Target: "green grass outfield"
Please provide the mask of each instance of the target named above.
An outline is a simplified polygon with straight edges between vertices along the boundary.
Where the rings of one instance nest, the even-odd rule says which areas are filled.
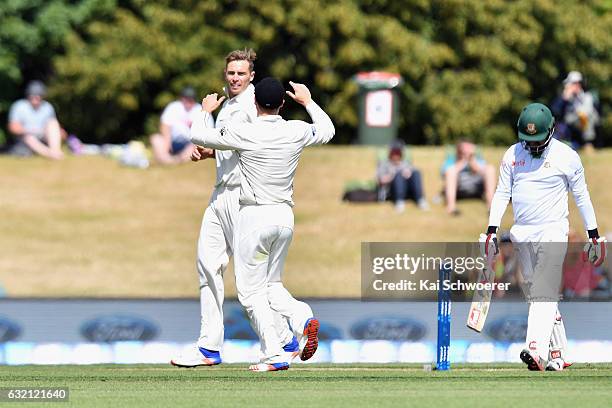
[[[449,372],[424,371],[422,365],[389,364],[339,365],[299,365],[285,372],[265,373],[250,373],[245,364],[227,364],[211,368],[179,369],[165,365],[27,366],[0,367],[0,387],[69,387],[70,403],[27,404],[28,406],[131,407],[212,406],[216,407],[295,406],[338,407],[471,407],[609,407],[612,400],[612,364],[578,364],[563,372],[530,372],[521,364],[483,364],[457,365]]]

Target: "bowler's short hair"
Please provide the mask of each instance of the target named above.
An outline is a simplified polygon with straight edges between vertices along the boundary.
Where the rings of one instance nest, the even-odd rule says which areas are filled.
[[[249,69],[252,73],[254,70],[254,62],[257,57],[256,52],[250,48],[246,48],[242,50],[235,50],[229,53],[226,57],[226,66],[233,61],[249,61]]]

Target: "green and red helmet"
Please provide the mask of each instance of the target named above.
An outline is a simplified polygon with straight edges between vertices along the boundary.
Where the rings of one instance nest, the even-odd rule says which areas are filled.
[[[540,103],[532,103],[523,108],[518,120],[517,126],[519,139],[522,143],[524,148],[530,152],[535,157],[539,157],[544,151],[550,142],[554,131],[554,118],[551,111],[547,106]]]

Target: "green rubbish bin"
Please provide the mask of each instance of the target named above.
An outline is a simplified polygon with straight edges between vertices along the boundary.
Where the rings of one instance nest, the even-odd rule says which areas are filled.
[[[375,71],[373,72],[362,72],[355,75],[354,79],[359,86],[358,107],[359,113],[358,143],[366,145],[387,145],[397,137],[398,130],[399,98],[397,89],[404,81],[399,74]]]

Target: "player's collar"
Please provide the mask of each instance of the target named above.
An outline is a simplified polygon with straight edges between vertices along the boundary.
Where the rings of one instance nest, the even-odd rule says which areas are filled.
[[[282,119],[282,116],[278,115],[267,115],[263,116],[258,116],[256,119],[257,121],[274,122]]]
[[[255,90],[254,91],[254,86],[251,82],[244,91],[237,95],[231,98],[229,98],[229,94],[226,86],[225,85],[223,89],[226,96],[228,96],[228,103],[233,102],[231,103],[236,103],[240,102],[246,98],[247,99],[254,100],[254,96]]]

